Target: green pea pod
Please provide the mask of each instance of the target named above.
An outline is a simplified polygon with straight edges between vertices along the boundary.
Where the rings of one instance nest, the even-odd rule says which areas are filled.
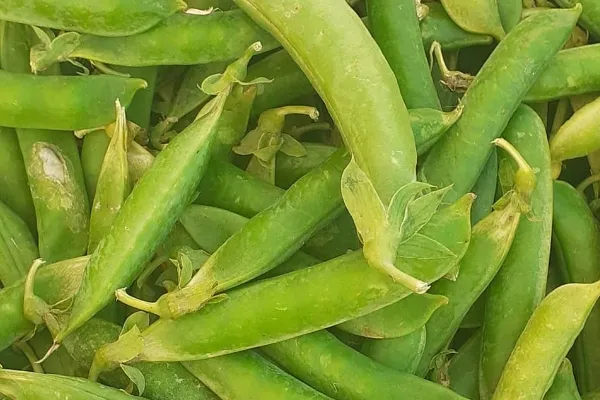
[[[285,372],[253,351],[246,351],[204,360],[185,362],[184,366],[195,376],[203,382],[222,398],[232,400],[277,400],[281,399],[292,400],[320,400],[331,399]]]
[[[81,162],[88,195],[88,198],[93,200],[95,198],[96,190],[104,157],[108,148],[110,141],[109,137],[104,130],[93,131],[84,135],[81,153]]]
[[[99,176],[91,214],[88,247],[88,253],[93,253],[101,241],[108,232],[131,190],[127,165],[127,145],[130,138],[124,109],[117,100],[116,107],[116,120],[109,145],[106,152]]]
[[[497,152],[494,148],[482,172],[472,189],[472,192],[477,196],[472,209],[472,225],[476,225],[481,220],[492,212],[496,194],[498,175],[498,161]]]
[[[523,5],[521,0],[496,0],[500,19],[503,27],[506,32],[508,32],[511,30],[520,22],[522,13]]]
[[[135,67],[161,65],[192,65],[226,61],[240,57],[246,48],[259,40],[263,45],[262,52],[280,47],[277,41],[255,24],[240,10],[222,12],[213,12],[208,15],[193,15],[182,13],[176,14],[162,21],[151,29],[136,35],[124,37],[105,37],[71,32],[61,35],[32,54],[31,62],[33,71],[42,71],[56,62],[80,58],[110,64]],[[208,40],[193,40],[198,37],[212,39]]]
[[[16,213],[25,221],[32,232],[36,232],[36,222],[35,211],[31,194],[27,181],[27,177],[23,159],[19,146],[18,139],[13,129],[0,127],[0,158],[2,161],[0,164],[0,200],[4,203]]]
[[[581,397],[578,391],[574,376],[573,375],[573,369],[569,360],[565,357],[555,377],[551,387],[545,395],[543,400],[581,400]]]
[[[300,178],[319,166],[338,149],[332,146],[319,143],[306,142],[302,142],[302,145],[306,151],[305,155],[301,157],[297,157],[289,156],[283,153],[279,154],[276,159],[275,171],[275,182],[277,186],[286,189],[293,185]]]
[[[403,98],[409,109],[420,108],[440,109],[440,105],[429,69],[421,35],[415,0],[369,0],[367,3],[369,23],[369,28],[395,75]],[[399,46],[399,38],[403,43]]]
[[[564,160],[585,156],[595,151],[600,149],[600,137],[597,133],[600,124],[596,121],[596,117],[600,108],[600,99],[597,99],[575,112],[571,118],[567,120],[551,138],[550,143],[550,150],[553,163],[553,177],[557,178],[560,173],[561,165]]]
[[[568,283],[588,283],[595,282],[600,276],[600,229],[597,221],[584,200],[575,189],[565,182],[555,181],[554,188],[553,252],[556,256],[555,260],[564,281]],[[600,383],[598,379],[598,374],[600,362],[600,352],[597,345],[597,339],[600,334],[600,309],[597,305],[592,310],[581,335],[575,344],[573,362],[576,376],[582,393],[586,393],[597,388]]]
[[[4,286],[8,286],[25,276],[34,260],[39,257],[37,245],[29,229],[23,220],[4,204],[0,201],[0,281]]]
[[[217,294],[251,280],[274,268],[298,250],[306,239],[318,228],[339,214],[342,210],[339,182],[344,168],[349,158],[346,150],[340,150],[319,168],[305,176],[289,189],[276,204],[255,216],[213,253],[189,282],[180,282],[180,289],[164,295],[156,303],[148,303],[131,297],[123,290],[117,291],[117,299],[129,305],[165,318],[176,318],[197,310]],[[288,226],[285,231],[281,231],[281,226]]]
[[[561,7],[567,8],[572,7],[577,3],[581,4],[583,8],[582,14],[580,18],[580,23],[585,29],[589,31],[591,35],[597,39],[600,38],[600,6],[597,2],[588,0],[579,1],[567,0],[557,0],[556,3]]]
[[[427,341],[424,355],[416,373],[422,377],[426,374],[435,355],[447,345],[458,329],[463,318],[469,309],[490,283],[500,268],[510,249],[522,213],[529,212],[531,194],[535,186],[535,175],[533,170],[512,146],[503,139],[497,139],[495,143],[507,151],[519,166],[515,174],[513,188],[498,201],[493,212],[478,223],[473,229],[470,245],[460,264],[459,274],[456,281],[442,280],[433,285],[430,293],[447,296],[449,304],[435,313],[426,325],[427,333]],[[485,263],[480,262],[482,258],[486,259]]]
[[[139,363],[134,366],[143,373],[146,383],[143,396],[151,400],[174,400],[178,399],[195,400],[218,400],[215,395],[184,368],[180,363]],[[87,369],[91,366],[95,352],[103,345],[117,339],[121,330],[119,326],[100,319],[94,318],[89,321],[65,340],[64,346],[80,365]],[[113,387],[123,387],[129,380],[122,371],[115,372],[103,375],[101,381]]]
[[[550,387],[553,379],[559,369],[564,358],[582,329],[600,294],[600,283],[596,282],[592,284],[568,284],[560,287],[549,294],[540,304],[533,314],[518,341],[508,361],[492,398],[494,400],[524,398],[541,399]]]
[[[366,340],[360,348],[361,353],[381,364],[398,371],[413,374],[418,366],[424,351],[426,340],[426,328],[422,325],[420,328],[404,336],[390,339]]]
[[[0,369],[0,393],[12,398],[19,399],[36,399],[59,400],[69,399],[72,400],[89,400],[93,399],[102,400],[124,400],[143,399],[139,397],[130,395],[123,391],[101,385],[82,378],[74,378],[57,375],[39,374],[30,372]]]
[[[594,391],[587,394],[586,393],[583,397],[582,396],[583,400],[596,400],[600,399],[600,391]]]
[[[525,97],[525,101],[532,102],[540,102],[558,99],[559,98],[594,92],[600,90],[600,78],[597,61],[600,53],[600,44],[591,44],[560,51],[555,58],[529,91]]]
[[[434,41],[438,41],[444,50],[456,50],[461,48],[473,46],[488,45],[493,42],[493,38],[488,35],[477,34],[465,31],[456,24],[448,15],[441,4],[435,3],[428,3],[427,6],[429,10],[427,14],[420,25],[424,48],[429,49]]]
[[[6,0],[0,6],[0,19],[30,25],[35,25],[62,30],[72,30],[106,36],[122,36],[133,35],[145,31],[171,15],[186,8],[186,4],[180,0],[163,0],[159,1],[147,0],[134,2],[120,1],[113,3],[109,6],[92,0],[80,1],[69,0],[56,3],[48,0],[23,2],[15,0]]]
[[[325,330],[306,335],[269,345],[261,350],[293,374],[317,389],[337,400],[398,399],[402,398],[465,399],[440,385],[424,380],[407,373],[403,373],[381,365],[346,346]]]
[[[462,103],[465,107],[462,116],[433,148],[424,163],[420,173],[424,181],[440,186],[453,185],[445,201],[451,201],[465,193],[474,185],[488,158],[492,140],[500,136],[523,97],[539,75],[566,41],[581,11],[580,6],[570,10],[552,10],[541,12],[524,20],[507,35],[494,50],[463,97]],[[497,87],[506,87],[512,89],[490,97]]]
[[[379,339],[387,339],[400,337],[411,333],[424,326],[434,312],[448,303],[448,299],[444,296],[425,294],[421,295],[412,295],[389,306],[359,318],[345,322],[337,326],[338,328],[353,334],[370,338]]]
[[[131,360],[138,361],[164,361],[201,359],[259,346],[322,329],[368,313],[406,297],[411,291],[367,266],[360,252],[355,252],[321,264],[243,287],[229,292],[223,301],[208,304],[200,310],[177,319],[161,319],[142,332],[136,343],[142,346],[139,355]],[[437,212],[430,222],[430,226],[422,231],[423,238],[417,238],[399,248],[398,258],[410,271],[426,281],[433,281],[443,276],[458,261],[458,257],[435,259],[420,259],[418,245],[428,237],[452,248],[468,246],[470,231],[469,217],[472,196],[467,195],[460,201]],[[118,342],[110,347],[110,352],[98,352],[96,358],[96,370],[100,371],[111,365],[111,358],[122,348],[131,344]],[[175,333],[190,332],[189,336],[176,342],[164,339]]]
[[[123,205],[109,231],[93,254],[73,304],[68,323],[54,338],[58,344],[69,334],[82,325],[112,300],[116,290],[130,285],[143,270],[146,263],[177,220],[185,207],[192,199],[207,165],[218,122],[226,100],[233,86],[245,77],[246,66],[256,49],[260,49],[260,42],[247,49],[243,57],[230,65],[222,75],[216,75],[203,83],[203,88],[218,95],[200,113],[196,122],[174,139],[159,155],[150,168],[139,181]]]
[[[552,232],[552,206],[553,188],[550,170],[550,155],[545,128],[536,113],[527,106],[521,106],[514,114],[505,131],[503,136],[515,146],[531,167],[536,170],[536,185],[531,195],[530,203],[531,209],[528,218],[521,219],[508,255],[487,290],[483,331],[480,373],[480,390],[482,400],[491,398],[502,371],[519,337],[531,315],[545,294]],[[500,180],[503,187],[510,186],[516,167],[505,156],[500,161]],[[511,180],[506,182],[507,175]]]
[[[501,41],[505,37],[506,33],[503,27],[497,3],[493,0],[478,0],[469,4],[455,0],[442,0],[442,4],[447,12],[456,24],[466,31],[481,34],[487,34],[495,37],[497,41]]]
[[[479,387],[479,369],[481,341],[481,330],[478,330],[471,338],[460,347],[455,355],[453,355],[447,367],[446,379],[447,386],[454,391],[459,394],[473,400],[480,400]]]

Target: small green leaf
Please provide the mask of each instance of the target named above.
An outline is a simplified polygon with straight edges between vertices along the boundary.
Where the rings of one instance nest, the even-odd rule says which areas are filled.
[[[263,132],[259,129],[252,130],[243,138],[238,146],[233,147],[233,151],[237,154],[242,155],[249,155],[253,154],[259,147],[259,146]]]
[[[272,160],[275,160],[277,153],[281,148],[283,143],[280,141],[274,141],[269,144],[254,151],[254,156],[269,165]]]
[[[30,63],[32,72],[36,73],[47,69],[56,62],[68,61],[81,68],[89,73],[89,70],[81,64],[70,59],[69,56],[80,46],[80,34],[73,32],[69,32],[62,34],[50,41],[50,38],[44,30],[34,27],[34,31],[42,43],[33,46],[30,51]]]
[[[123,371],[137,388],[139,396],[143,395],[146,385],[145,379],[141,371],[134,367],[124,364],[119,365]]]
[[[248,82],[244,82],[237,80],[236,79],[236,83],[242,86],[247,86],[263,84],[268,84],[273,82],[273,79],[271,79],[263,77],[258,77]]]
[[[36,26],[32,25],[31,26],[31,27],[36,35],[40,41],[42,45],[49,47],[51,46],[53,40],[46,31]]]
[[[274,185],[275,183],[275,158],[272,158],[270,161],[264,162],[256,157],[253,157],[248,165],[246,171],[251,174],[259,178],[264,181],[268,182]]]
[[[185,287],[191,279],[193,274],[193,263],[187,255],[183,253],[179,253],[178,258],[178,287],[181,288]]]
[[[222,72],[218,74],[214,74],[206,78],[201,84],[201,90],[205,93],[209,95],[215,95],[219,93],[226,88],[230,84],[226,80],[222,79],[223,75]]]
[[[300,142],[290,135],[286,134],[282,134],[283,142],[280,148],[281,152],[289,156],[294,157],[303,157],[307,155],[307,151],[303,145]]]
[[[149,326],[149,317],[148,313],[141,311],[137,311],[129,316],[125,321],[119,336],[121,337],[135,327],[137,327],[141,332]]]
[[[513,189],[514,184],[514,180],[516,169],[511,161],[508,158],[502,157],[499,158],[498,175],[498,181],[501,187],[503,195]]]
[[[344,202],[355,223],[360,238],[363,244],[374,240],[380,227],[386,225],[386,211],[371,182],[368,177],[352,157],[350,162],[343,172],[341,182],[341,191]]]
[[[408,203],[405,219],[402,223],[401,232],[402,236],[401,240],[404,241],[410,238],[424,227],[434,214],[443,200],[443,199],[451,188],[449,185],[448,187],[430,192]]]
[[[405,185],[396,191],[390,202],[387,212],[387,219],[389,227],[388,233],[396,238],[396,240],[389,242],[396,245],[406,236],[403,234],[404,222],[406,219],[408,206],[417,194],[423,190],[432,187],[429,184],[416,181]]]
[[[422,259],[420,260],[434,259],[453,258],[457,256],[454,253],[441,243],[427,236],[417,233],[408,240],[402,243],[398,247],[398,257],[406,259]]]

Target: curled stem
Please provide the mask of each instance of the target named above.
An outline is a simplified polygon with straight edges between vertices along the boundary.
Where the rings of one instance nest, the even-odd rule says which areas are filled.
[[[519,205],[522,209],[522,212],[528,212],[530,209],[530,199],[536,184],[535,172],[529,165],[515,147],[503,138],[497,138],[492,143],[507,152],[512,159],[516,162],[518,169],[515,174],[513,190],[518,194],[521,200]]]
[[[463,92],[467,90],[475,78],[471,75],[458,71],[453,71],[449,69],[445,61],[440,42],[434,41],[431,46],[430,51],[430,57],[432,67],[433,65],[433,57],[435,57],[443,79],[440,82],[452,91]]]

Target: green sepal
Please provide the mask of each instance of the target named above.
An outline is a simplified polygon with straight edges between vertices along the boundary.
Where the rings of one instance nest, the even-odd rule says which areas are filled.
[[[418,233],[411,236],[411,238],[401,243],[397,248],[398,258],[409,259],[428,260],[448,258],[455,258],[457,255],[441,243],[427,236]]]
[[[413,235],[426,224],[434,213],[439,203],[434,204],[434,209],[430,211],[423,209],[433,201],[435,201],[435,196],[422,196],[423,200],[416,204],[417,208],[421,209],[427,215],[410,215],[410,206],[416,202],[415,197],[424,190],[431,188],[431,185],[417,181],[405,185],[396,191],[390,202],[387,212],[387,220],[390,233],[396,235],[396,245]]]
[[[141,311],[137,311],[132,314],[126,319],[120,332],[119,337],[123,336],[125,334],[135,327],[137,327],[141,331],[145,330],[150,324],[149,318],[149,314],[145,312]]]
[[[60,35],[52,40],[48,34],[42,29],[32,26],[41,43],[32,47],[30,51],[30,64],[32,72],[36,74],[47,69],[57,62],[69,62],[83,69],[85,75],[89,74],[89,70],[81,64],[68,57],[80,46],[80,34],[75,32],[68,32]]]
[[[122,334],[116,342],[105,344],[96,352],[89,374],[89,379],[95,382],[101,373],[113,370],[119,367],[123,364],[133,360],[143,351],[144,343],[140,330],[137,325],[133,325],[128,331]]]
[[[290,135],[285,133],[281,136],[283,140],[281,146],[280,151],[285,154],[292,157],[303,157],[307,155],[307,150],[300,142]]]
[[[144,377],[141,371],[135,367],[124,364],[121,364],[120,367],[122,370],[136,387],[138,392],[139,396],[143,395],[146,386],[146,382]]]
[[[418,232],[426,225],[439,207],[441,205],[444,198],[451,188],[449,185],[448,187],[433,191],[415,199],[415,200],[410,201],[406,209],[405,217],[402,223],[401,232],[402,236],[400,241],[405,241]],[[425,185],[423,189],[430,187],[430,185],[422,184]]]

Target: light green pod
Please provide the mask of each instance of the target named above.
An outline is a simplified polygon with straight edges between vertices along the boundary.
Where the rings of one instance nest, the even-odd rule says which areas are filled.
[[[568,358],[565,358],[562,363],[555,377],[551,387],[545,395],[543,400],[581,400],[581,399],[573,373],[573,368]]]
[[[426,330],[425,325],[410,333],[404,336],[390,339],[367,340],[361,345],[360,352],[377,362],[398,371],[413,374],[416,370],[419,364],[425,348],[426,340]]]
[[[580,21],[581,25],[591,33],[596,39],[600,38],[600,6],[597,1],[589,0],[580,0],[576,1],[572,0],[557,0],[556,3],[561,7],[569,8],[574,6],[578,3],[582,5],[583,9]]]
[[[479,389],[479,370],[481,339],[481,330],[478,330],[458,350],[456,354],[452,355],[447,368],[447,386],[455,392],[473,400],[480,400]]]
[[[39,257],[38,248],[33,236],[24,221],[3,203],[0,203],[0,282],[5,286],[9,286],[19,280],[26,275],[29,268],[34,260]]]
[[[497,41],[501,41],[505,37],[506,33],[502,25],[501,16],[500,17],[498,6],[495,0],[477,0],[468,4],[457,0],[441,0],[446,11],[457,25],[469,32],[483,34],[487,34],[495,37]]]
[[[472,209],[472,224],[475,225],[481,220],[492,212],[493,206],[495,201],[498,177],[498,163],[497,150],[493,149],[486,164],[477,181],[471,191],[477,196]]]
[[[504,29],[507,33],[516,26],[520,22],[523,5],[521,0],[496,0],[499,14]]]
[[[588,316],[600,295],[600,281],[592,284],[568,284],[560,287],[549,294],[535,311],[518,341],[508,361],[492,398],[493,400],[536,399],[541,399],[549,389],[555,376],[559,369],[564,358],[582,329]]]

